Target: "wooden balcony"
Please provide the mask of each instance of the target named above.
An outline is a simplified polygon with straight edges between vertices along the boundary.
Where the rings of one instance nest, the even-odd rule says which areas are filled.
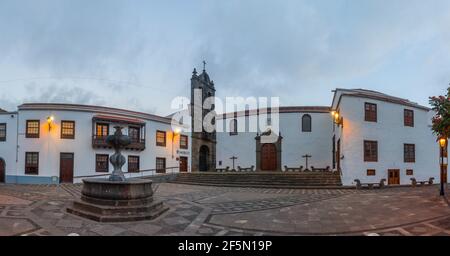
[[[105,140],[106,138],[106,136],[100,136],[94,135],[92,138],[92,144],[93,148],[113,148],[107,144]],[[145,139],[141,139],[137,140],[132,140],[131,144],[126,147],[125,146],[125,150],[136,150],[141,151],[145,150]]]

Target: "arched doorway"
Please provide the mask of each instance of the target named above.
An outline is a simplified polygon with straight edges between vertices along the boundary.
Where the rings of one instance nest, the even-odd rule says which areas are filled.
[[[275,144],[269,143],[265,144],[263,144],[261,148],[261,170],[268,171],[275,171],[277,168],[277,150]]]
[[[1,157],[0,159],[0,183],[4,183],[5,181],[5,162]]]
[[[206,145],[202,145],[200,148],[199,157],[199,171],[203,172],[208,171],[209,167],[209,149]]]

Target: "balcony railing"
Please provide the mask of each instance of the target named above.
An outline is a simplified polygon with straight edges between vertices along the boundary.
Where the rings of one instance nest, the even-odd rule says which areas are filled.
[[[92,138],[92,146],[95,148],[111,148],[106,142],[106,136],[100,136],[94,135]],[[139,150],[141,151],[145,149],[145,139],[132,139],[131,144],[126,147],[125,146],[125,150]]]

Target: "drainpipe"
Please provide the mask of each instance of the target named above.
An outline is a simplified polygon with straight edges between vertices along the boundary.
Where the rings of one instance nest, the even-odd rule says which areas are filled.
[[[16,178],[15,183],[17,183],[18,171],[18,162],[19,144],[18,145],[19,137],[19,111],[17,111],[16,120],[16,157],[15,174]]]

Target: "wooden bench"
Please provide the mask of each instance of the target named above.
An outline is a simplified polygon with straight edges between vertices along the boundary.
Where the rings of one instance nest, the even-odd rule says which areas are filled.
[[[236,171],[241,172],[251,172],[255,171],[253,164],[251,167],[245,168],[238,166],[238,170]]]
[[[227,166],[226,168],[216,168],[216,172],[229,172],[230,170],[231,169]]]
[[[359,179],[355,179],[354,182],[356,182],[356,189],[368,188],[369,189],[377,188],[381,189],[381,188],[385,187],[385,185],[386,179],[381,179],[380,182],[376,183],[362,183]]]
[[[434,184],[434,178],[432,177],[431,176],[428,180],[418,181],[414,178],[412,178],[410,179],[412,183],[412,186],[415,187],[418,185],[421,186],[426,185],[430,185]]]
[[[325,168],[314,168],[312,165],[311,167],[312,171],[315,172],[329,172],[331,171],[330,166],[328,166]]]
[[[284,167],[284,171],[287,172],[300,172],[304,171],[303,168],[303,166],[297,167],[289,167],[285,165]]]

